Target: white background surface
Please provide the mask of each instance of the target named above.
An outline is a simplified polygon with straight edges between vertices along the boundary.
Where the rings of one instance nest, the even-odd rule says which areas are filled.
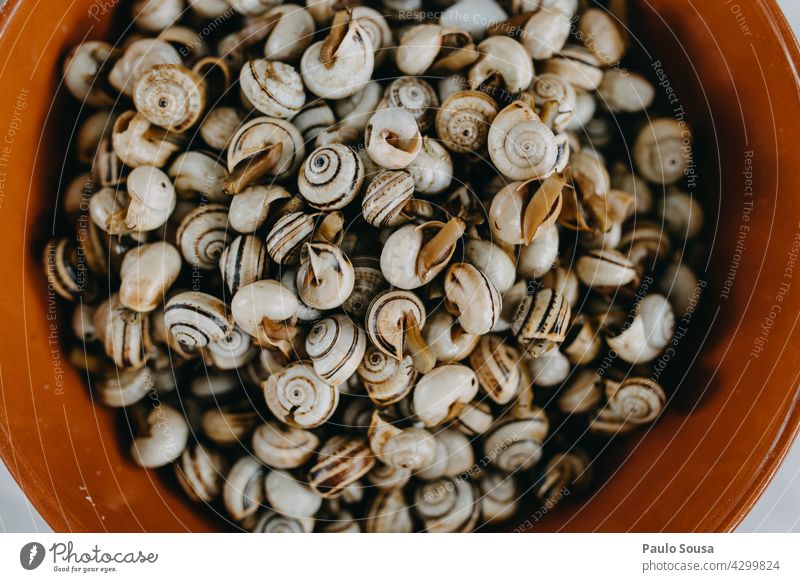
[[[796,443],[762,498],[740,526],[739,531],[746,532],[800,532],[800,443]],[[0,461],[0,531],[11,532],[43,532],[51,530],[27,500],[9,474],[4,465]],[[800,0],[778,0],[795,31],[800,35]]]

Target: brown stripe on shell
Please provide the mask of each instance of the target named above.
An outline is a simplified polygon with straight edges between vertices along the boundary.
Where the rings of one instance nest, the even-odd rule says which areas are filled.
[[[347,486],[353,483],[368,472],[375,465],[375,458],[366,441],[361,438],[346,437],[337,435],[331,438],[320,453],[320,459],[310,470],[308,476],[309,485],[324,498],[333,498],[339,496]]]

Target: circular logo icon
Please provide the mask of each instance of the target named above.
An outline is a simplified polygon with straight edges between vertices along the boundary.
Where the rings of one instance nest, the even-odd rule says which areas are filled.
[[[30,542],[23,546],[20,552],[20,562],[23,568],[27,570],[33,570],[40,566],[44,559],[46,552],[44,546],[37,542]]]

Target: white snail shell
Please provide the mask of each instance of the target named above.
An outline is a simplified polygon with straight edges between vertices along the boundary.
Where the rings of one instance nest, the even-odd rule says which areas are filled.
[[[481,474],[478,484],[480,492],[481,515],[483,519],[491,523],[504,521],[512,517],[516,512],[520,503],[520,495],[516,480],[513,475],[503,475],[493,471],[488,471]]]
[[[585,368],[576,372],[558,396],[557,402],[559,410],[566,414],[586,414],[596,409],[602,400],[602,378],[593,370]]]
[[[269,377],[262,386],[268,407],[279,420],[292,427],[306,429],[320,426],[328,420],[335,410],[339,400],[339,393],[336,388],[325,382],[317,375],[310,362],[298,361],[288,365],[279,372]]]
[[[329,243],[306,243],[303,248],[303,256],[297,272],[296,282],[300,299],[310,306],[322,310],[332,309],[341,305],[350,295],[354,287],[355,279],[354,269],[350,261],[338,247]]]
[[[231,304],[231,311],[232,317],[240,328],[255,338],[258,343],[264,345],[270,345],[269,337],[264,329],[264,320],[280,323],[289,321],[295,316],[298,306],[297,296],[278,281],[270,280],[260,280],[245,286],[241,287],[233,298]]]
[[[480,340],[480,336],[466,332],[456,321],[455,316],[444,310],[439,310],[428,317],[423,332],[424,338],[439,363],[449,363],[459,361],[469,356]]]
[[[443,282],[448,308],[458,315],[458,322],[465,331],[472,334],[479,335],[488,333],[494,326],[498,322],[502,308],[502,299],[494,285],[487,275],[469,263],[455,263],[448,268]]]
[[[176,133],[183,133],[198,122],[206,108],[205,81],[201,76],[179,64],[160,64],[147,69],[136,81],[133,92],[134,103],[138,112],[143,115],[153,124]]]
[[[468,239],[464,245],[464,255],[466,260],[485,274],[491,281],[501,296],[512,287],[516,279],[516,266],[513,257],[508,251],[491,241],[480,239]]]
[[[175,472],[177,480],[188,496],[196,502],[208,503],[216,499],[222,491],[223,476],[226,471],[226,465],[224,459],[218,452],[208,449],[202,445],[198,444],[193,447],[187,448],[182,454],[179,461],[175,463]]]
[[[266,500],[271,508],[285,516],[306,518],[313,517],[319,509],[322,503],[322,498],[315,493],[308,485],[296,479],[290,474],[282,470],[273,470],[265,477],[264,487]]]
[[[241,69],[239,79],[241,92],[247,103],[265,115],[275,118],[288,119],[301,110],[305,102],[305,93],[301,77],[291,65],[274,60],[260,59],[254,59],[246,63]]]
[[[457,92],[445,99],[437,112],[435,125],[437,136],[445,147],[457,153],[477,152],[486,144],[490,128],[498,113],[498,107],[495,101],[484,93],[478,91],[470,90]]]
[[[378,165],[387,169],[402,169],[411,164],[418,154],[422,146],[422,138],[416,120],[406,109],[393,108],[377,110],[370,118],[365,129],[365,137],[364,141],[368,155]]]
[[[234,233],[228,229],[228,208],[220,204],[200,205],[183,219],[177,231],[176,238],[182,254],[187,263],[198,269],[209,270],[218,268],[224,251],[234,237]]]
[[[227,161],[228,171],[232,172],[241,164],[250,164],[252,156],[257,156],[270,146],[281,144],[282,148],[279,159],[267,174],[278,179],[284,179],[296,171],[304,156],[305,148],[302,136],[296,128],[291,123],[284,120],[265,117],[259,117],[249,121],[240,127],[231,139],[227,154]]]
[[[533,64],[530,56],[519,42],[507,36],[493,36],[481,42],[477,48],[480,55],[467,74],[472,89],[477,89],[490,79],[496,76],[500,78],[505,90],[513,94],[521,91],[530,85],[533,77]]]
[[[244,234],[253,234],[263,225],[269,214],[271,206],[292,196],[284,187],[277,185],[255,185],[247,188],[232,198],[229,209],[228,218],[230,228]]]
[[[366,350],[362,361],[357,370],[358,375],[361,379],[371,401],[378,406],[387,406],[403,399],[410,393],[418,374],[411,357],[407,356],[400,360],[388,355],[373,345],[370,345]]]
[[[185,448],[189,437],[189,426],[183,414],[166,404],[162,404],[159,408],[151,408],[144,416],[144,429],[142,434],[136,436],[131,446],[131,455],[135,463],[145,468],[157,468],[169,464],[181,455]]]
[[[453,164],[452,159],[446,148],[437,141],[427,136],[423,136],[420,152],[406,169],[412,176],[416,191],[423,194],[434,195],[442,193],[450,186],[453,176]]]
[[[541,120],[534,110],[524,101],[515,101],[499,112],[492,122],[488,133],[487,142],[488,150],[492,161],[500,172],[511,180],[528,180],[533,178],[544,179],[554,173],[559,156],[559,145],[554,134]]]
[[[289,427],[277,422],[270,421],[258,427],[253,434],[253,453],[266,465],[279,469],[293,469],[303,465],[313,458],[317,451],[320,442],[318,437],[312,432],[298,428]]]
[[[648,424],[654,421],[663,411],[666,401],[666,396],[661,386],[649,378],[637,377],[628,377],[619,383],[611,381],[606,381],[606,397],[608,401],[608,406],[621,418],[627,422],[639,425]]]
[[[403,77],[393,80],[386,88],[382,104],[382,108],[396,109],[401,108],[409,112],[414,118],[420,130],[424,133],[433,126],[433,114],[439,105],[439,99],[433,87],[424,80],[416,77]]]
[[[436,451],[436,445],[433,435],[425,429],[414,427],[410,427],[403,429],[394,426],[385,420],[376,409],[373,413],[368,433],[370,447],[380,461],[390,466],[405,469],[417,469],[430,465],[435,457]]]
[[[467,472],[474,464],[474,453],[469,439],[462,433],[452,429],[445,429],[436,433],[435,438],[437,446],[436,456],[430,465],[421,469],[417,475],[420,479],[431,480],[446,477],[456,477]]]
[[[683,177],[689,166],[691,159],[692,133],[688,126],[671,118],[662,118],[653,120],[642,128],[634,144],[633,155],[636,166],[642,177],[651,182],[658,184],[671,184]]]
[[[543,446],[549,429],[549,423],[545,414],[540,408],[534,408],[528,418],[516,419],[509,419],[499,423],[491,432],[486,435],[483,448],[484,452],[500,470],[506,473],[510,473],[531,468],[541,459]]]
[[[167,291],[178,277],[181,267],[181,257],[176,248],[168,243],[162,241],[139,246],[126,253],[120,271],[120,284],[119,295],[120,301],[124,306],[139,312],[148,312],[154,310],[162,300]]]
[[[608,345],[625,361],[634,364],[649,362],[656,358],[667,346],[672,339],[674,333],[675,317],[670,303],[664,296],[657,294],[649,294],[636,306],[636,315],[629,327],[616,336],[607,338]]]
[[[433,533],[444,533],[467,532],[472,530],[477,522],[480,512],[480,503],[477,502],[475,485],[467,480],[444,477],[439,479],[422,483],[414,493],[414,511],[423,522],[425,526],[425,531]]]
[[[121,304],[118,294],[114,294],[97,308],[92,318],[92,322],[100,342],[103,346],[106,353],[119,368],[140,368],[145,365],[147,358],[151,355],[152,345],[150,337],[148,314],[136,312],[125,307]]]
[[[463,365],[457,364],[449,364],[435,368],[420,378],[414,390],[413,398],[414,410],[417,417],[426,427],[434,427],[446,422],[457,416],[464,406],[474,398],[477,393],[479,385],[477,376],[473,370]]]

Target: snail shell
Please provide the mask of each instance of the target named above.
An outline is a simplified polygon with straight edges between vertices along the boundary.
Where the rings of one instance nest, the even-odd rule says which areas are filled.
[[[146,366],[138,369],[122,369],[106,377],[96,380],[94,387],[101,402],[106,406],[114,408],[127,407],[143,399],[154,386],[150,370]]]
[[[72,96],[80,102],[92,107],[100,107],[111,106],[114,102],[114,98],[105,83],[101,82],[106,64],[114,60],[117,55],[117,50],[108,43],[100,41],[85,41],[70,50],[64,62],[63,69],[63,77],[65,85]]]
[[[312,44],[303,54],[300,65],[303,80],[308,90],[320,97],[327,99],[340,99],[351,96],[361,90],[369,81],[372,76],[374,65],[374,49],[370,37],[356,19],[351,19],[345,12],[343,18],[337,15],[328,39]],[[331,50],[331,55],[326,63],[323,48]],[[338,36],[338,42],[331,42],[334,35]],[[339,27],[346,31],[341,35]]]
[[[358,5],[352,7],[352,18],[357,21],[360,26],[370,39],[374,52],[374,61],[375,67],[379,66],[383,61],[391,50],[393,41],[392,31],[382,13],[371,7]]]
[[[476,500],[476,494],[475,485],[469,481],[445,477],[436,480],[425,482],[419,485],[414,493],[414,512],[424,524],[425,531],[433,533],[445,533],[468,532],[475,528],[480,512],[480,504]]]
[[[404,469],[417,469],[428,466],[432,463],[436,453],[436,445],[433,435],[425,429],[414,427],[410,427],[402,429],[387,422],[377,410],[374,410],[368,432],[370,447],[380,461],[393,467]]]
[[[561,77],[553,74],[543,73],[534,78],[527,90],[534,98],[536,112],[541,118],[545,111],[546,107],[555,107],[555,112],[551,120],[553,132],[561,132],[569,128],[574,118],[577,107],[577,95],[572,85]]]
[[[310,307],[298,299],[297,311],[296,314],[298,321],[305,323],[313,323],[319,321],[323,316],[321,311],[315,308]],[[297,272],[297,268],[285,268],[280,280],[283,285],[294,294],[297,295],[296,280]]]
[[[659,289],[670,301],[676,314],[681,318],[695,308],[704,285],[689,266],[683,263],[674,263],[666,266],[659,280]]]
[[[157,229],[165,224],[175,207],[177,199],[173,184],[164,172],[154,166],[139,166],[131,171],[127,179],[127,189],[130,200],[128,207],[124,211],[124,218],[120,215],[123,211],[111,215],[107,220],[107,231],[111,234],[122,234],[132,231],[151,231]]]
[[[611,69],[605,72],[603,81],[598,89],[598,96],[609,110],[615,113],[637,113],[650,107],[654,101],[656,93],[654,87],[644,76],[628,71],[624,74],[620,71]]]
[[[252,344],[250,336],[238,327],[234,327],[230,334],[221,340],[210,342],[207,346],[206,350],[215,368],[222,370],[234,370],[244,366],[252,359],[255,354],[255,350]]]
[[[188,151],[177,157],[169,169],[168,174],[173,181],[176,193],[182,198],[196,198],[201,195],[211,202],[226,202],[230,200],[229,196],[224,192],[224,181],[228,174],[224,164],[215,156],[206,152]]]
[[[634,264],[623,254],[615,250],[606,248],[588,251],[580,257],[576,263],[575,272],[582,283],[588,287],[601,290],[606,289],[614,290],[633,283],[639,278]]]
[[[484,433],[489,430],[495,420],[491,409],[488,402],[482,401],[474,401],[466,405],[459,414],[453,425],[456,429],[468,436],[476,436]]]
[[[312,328],[306,339],[306,350],[313,363],[314,368],[321,379],[334,386],[341,384],[348,380],[361,363],[365,353],[367,344],[367,337],[365,332],[359,328],[345,315],[337,314],[318,321]]]
[[[565,297],[570,306],[574,308],[577,304],[580,292],[580,285],[578,279],[573,270],[562,267],[552,269],[542,276],[542,284],[546,287],[552,288]]]
[[[85,296],[88,300],[93,294],[93,289],[88,285],[91,281],[85,269],[80,268],[79,248],[73,241],[67,238],[49,241],[44,250],[44,268],[49,286],[61,297],[70,301],[75,301],[78,297]]]
[[[367,480],[370,484],[383,491],[388,491],[402,489],[409,481],[411,477],[411,470],[393,467],[382,463],[376,463],[367,475]]]
[[[287,472],[280,470],[274,470],[266,476],[264,487],[267,501],[270,507],[283,515],[306,518],[314,516],[322,504],[322,498],[306,484],[296,479]]]
[[[200,135],[207,145],[216,150],[226,150],[233,136],[244,121],[245,117],[244,113],[238,109],[233,107],[216,107],[207,113],[199,128]]]
[[[277,263],[290,265],[298,263],[302,246],[312,237],[321,218],[321,214],[310,214],[300,211],[286,214],[276,221],[266,237],[266,248],[271,258]]]
[[[411,512],[400,488],[380,491],[372,502],[367,513],[366,527],[367,533],[412,533],[413,527]]]
[[[648,378],[640,377],[627,377],[621,382],[607,381],[605,390],[608,406],[615,414],[629,423],[640,425],[651,423],[660,415],[664,408],[666,401],[666,397],[662,388],[659,384]]]
[[[433,114],[439,105],[439,99],[433,87],[425,80],[415,77],[402,76],[394,80],[386,87],[382,103],[383,108],[393,109],[400,108],[410,113],[416,121],[420,131],[425,133],[433,126]]]
[[[427,427],[435,427],[455,418],[463,408],[469,402],[476,396],[479,385],[478,378],[473,370],[463,365],[457,364],[449,364],[435,368],[420,378],[414,390],[413,399],[414,411],[418,419]]]
[[[592,52],[597,59],[607,66],[612,66],[619,62],[625,51],[626,45],[623,33],[615,21],[614,17],[603,10],[595,8],[588,8],[581,15],[578,25],[578,31],[588,50]]]
[[[400,225],[413,219],[405,211],[413,197],[415,187],[413,178],[409,172],[402,170],[387,170],[376,175],[367,188],[362,201],[362,212],[364,219],[370,224],[378,228],[382,228]]]
[[[389,356],[372,344],[366,350],[363,360],[356,371],[363,382],[364,386],[371,401],[378,406],[387,406],[403,399],[410,393],[418,374],[411,357],[407,356],[401,360]]]
[[[250,531],[257,533],[279,534],[288,533],[310,533],[314,530],[315,519],[311,517],[300,517],[284,515],[274,511],[265,511],[259,517]]]
[[[219,446],[224,447],[243,444],[258,422],[260,413],[253,409],[250,400],[239,403],[221,406],[207,410],[203,415],[201,421],[201,427],[205,435],[210,441]]]
[[[312,459],[319,446],[319,438],[312,432],[297,428],[288,427],[276,422],[270,421],[258,427],[254,432],[252,444],[254,454],[265,464],[276,469],[292,469],[302,466]]]
[[[302,196],[312,207],[323,210],[334,210],[344,208],[359,194],[364,178],[364,167],[357,153],[350,147],[340,144],[332,144],[316,148],[302,165],[298,178],[298,187]]]
[[[131,445],[131,455],[135,463],[144,468],[157,468],[167,465],[179,457],[186,447],[189,435],[189,426],[183,415],[172,407],[166,404],[152,408],[138,419],[142,425]]]
[[[458,322],[466,332],[476,335],[486,334],[495,326],[499,319],[502,308],[502,301],[501,297],[491,280],[479,269],[468,263],[455,263],[449,267],[445,275],[443,284],[446,297],[446,307],[454,314],[458,316]]]
[[[566,46],[560,51],[559,55],[546,61],[543,66],[542,72],[554,74],[563,78],[577,88],[587,91],[595,91],[602,81],[604,73],[601,67],[602,62],[587,49],[581,46]]]
[[[561,9],[555,6],[542,6],[539,10],[534,12],[526,21],[521,32],[520,41],[534,60],[545,60],[551,58],[562,50],[568,39],[572,28],[572,16],[575,12]],[[529,12],[526,7],[525,12]]]
[[[702,229],[704,221],[704,212],[702,206],[695,196],[680,190],[675,187],[670,187],[667,191],[663,203],[659,208],[664,222],[670,234],[678,240],[684,241],[694,239]]]
[[[445,99],[436,114],[435,126],[437,136],[445,147],[456,153],[465,153],[478,152],[486,144],[490,128],[498,113],[497,103],[489,96],[479,91],[469,90],[456,92]]]
[[[235,295],[241,287],[265,278],[267,273],[268,263],[266,248],[261,239],[251,235],[240,235],[234,239],[225,247],[219,260],[220,269],[231,296]]]
[[[564,342],[571,317],[571,309],[563,295],[549,288],[539,288],[532,294],[526,295],[521,302],[514,317],[512,324],[512,332],[520,343],[532,357],[537,357]]]
[[[541,479],[536,490],[536,496],[550,507],[554,506],[566,495],[583,492],[592,480],[592,470],[588,456],[580,449],[574,448],[569,452],[558,453],[548,460]]]
[[[134,87],[133,98],[137,111],[155,125],[176,133],[183,133],[196,124],[204,112],[206,107],[205,82],[201,76],[179,64],[159,64],[148,69],[139,78]]]
[[[499,423],[485,436],[483,450],[486,456],[502,471],[506,473],[512,473],[529,469],[535,465],[542,458],[542,450],[549,428],[549,423],[545,414],[540,408],[534,408],[527,418],[506,420]]]
[[[404,291],[385,291],[374,298],[367,311],[365,324],[369,338],[376,347],[389,356],[399,361],[403,359],[407,340],[406,335],[408,331],[405,321],[412,319],[418,328],[424,328],[426,317],[426,310],[420,299],[412,293]]]
[[[254,59],[246,63],[240,70],[239,82],[242,95],[242,100],[269,117],[285,119],[291,117],[301,110],[306,100],[302,79],[295,69],[290,65],[276,60]]]
[[[165,294],[178,277],[181,266],[181,258],[176,248],[168,243],[162,241],[158,242],[142,245],[126,253],[120,271],[121,282],[119,292],[120,302],[126,307],[135,311],[146,312],[154,310],[163,299]]]
[[[477,376],[480,386],[495,403],[503,405],[509,403],[519,392],[522,380],[519,364],[522,356],[517,349],[505,342],[501,336],[494,334],[489,334],[481,337],[479,344],[470,356],[470,364]]]
[[[533,64],[530,56],[522,45],[514,39],[504,36],[493,36],[481,42],[477,48],[480,55],[468,73],[468,79],[472,89],[477,89],[489,82],[498,81],[502,84],[502,88],[512,94],[517,93],[528,87],[531,83],[533,76]]]
[[[278,327],[278,332],[283,334],[291,332],[298,306],[297,296],[279,282],[274,280],[260,280],[240,288],[232,300],[231,305],[232,316],[238,326],[256,340],[259,345],[274,346],[278,345],[273,339],[274,330],[265,329],[265,322],[271,325],[267,327]]]
[[[468,472],[475,462],[472,446],[466,435],[453,429],[445,429],[438,432],[435,436],[437,451],[433,463],[419,471],[417,475],[420,479],[431,480],[446,477],[455,477]]]
[[[92,322],[99,340],[103,346],[106,353],[119,368],[140,368],[144,366],[152,351],[148,317],[146,313],[141,313],[128,309],[121,304],[119,295],[115,293],[98,307],[93,315]]]
[[[440,310],[428,317],[423,333],[425,340],[439,363],[449,363],[459,361],[469,356],[480,340],[480,336],[466,332],[456,321],[456,317],[444,310]]]
[[[337,246],[326,242],[306,243],[303,247],[301,254],[301,262],[297,272],[296,283],[300,299],[311,307],[323,310],[332,309],[338,307],[348,298],[354,287],[355,277],[352,264]]]
[[[586,414],[596,409],[602,400],[602,378],[593,370],[585,368],[579,370],[560,393],[557,400],[559,410],[566,414]]]
[[[228,308],[220,299],[202,292],[189,291],[176,294],[168,300],[164,312],[164,322],[171,335],[186,349],[190,351],[207,346],[211,342],[220,341],[232,333],[234,326],[234,320]]]
[[[187,448],[175,464],[176,479],[186,494],[194,501],[198,503],[208,503],[215,500],[221,494],[223,477],[226,472],[226,464],[223,458],[218,452],[208,449],[199,443],[191,447]]]
[[[378,107],[383,96],[383,87],[375,81],[371,80],[360,91],[349,97],[334,102],[333,106],[335,110],[341,126],[355,129],[362,134],[370,118]],[[333,121],[332,123],[328,125],[334,125]]]
[[[499,171],[511,180],[545,179],[554,173],[559,156],[559,144],[554,134],[541,120],[532,107],[523,101],[515,101],[499,112],[492,122],[488,132],[487,143],[490,158]]]
[[[234,519],[241,520],[256,513],[261,506],[264,499],[264,478],[267,470],[258,460],[248,455],[241,458],[233,465],[224,482],[223,489],[223,500],[225,508]]]
[[[602,406],[597,409],[589,418],[589,425],[588,429],[590,433],[603,436],[614,436],[629,433],[636,429],[637,425],[626,422],[624,418],[618,416],[610,407]]]
[[[381,109],[375,112],[370,118],[365,129],[365,137],[364,141],[368,155],[378,165],[387,169],[402,169],[411,164],[418,154],[422,145],[420,130],[414,117],[406,109],[393,108],[391,109]]]
[[[292,122],[301,134],[306,143],[313,143],[318,135],[332,126],[336,124],[336,116],[328,103],[321,99],[310,102],[299,112],[292,118]]]
[[[108,75],[108,81],[112,87],[128,97],[133,97],[134,88],[142,75],[156,65],[181,63],[180,53],[170,44],[162,40],[153,38],[143,38],[134,41],[126,47],[124,53],[121,58],[117,59]]]
[[[231,242],[235,234],[228,229],[228,208],[220,204],[210,204],[199,206],[185,217],[178,228],[176,238],[182,254],[187,263],[197,269],[212,270],[219,267],[221,258],[226,248]]]
[[[502,297],[515,283],[516,275],[516,266],[513,256],[505,249],[491,241],[479,239],[470,239],[465,242],[464,249],[464,259],[477,268],[489,278]]]
[[[339,393],[335,387],[325,382],[316,374],[311,363],[306,361],[297,361],[288,365],[279,372],[269,377],[262,385],[268,407],[279,420],[292,427],[306,429],[320,426],[328,420],[338,405]]]
[[[232,137],[227,152],[227,164],[229,173],[233,173],[241,163],[246,166],[255,164],[255,159],[269,148],[280,144],[281,150],[278,159],[272,167],[264,172],[269,176],[273,177],[278,180],[284,179],[296,171],[303,158],[305,151],[303,139],[298,130],[288,121],[266,117],[259,117],[249,121],[240,127]]]
[[[658,184],[673,184],[683,176],[689,167],[692,157],[692,132],[686,124],[669,118],[654,119],[642,128],[634,143],[633,156],[637,168],[642,177],[651,182]]]
[[[172,155],[180,149],[180,144],[166,139],[158,139],[149,135],[153,127],[150,121],[142,115],[134,111],[128,111],[121,114],[113,124],[113,130],[111,136],[111,143],[115,154],[120,161],[131,168],[143,165],[150,165],[160,167],[164,166]],[[95,153],[99,145],[99,141],[91,152]]]
[[[634,318],[630,325],[618,335],[606,338],[608,345],[625,361],[634,364],[645,363],[654,360],[667,346],[673,338],[675,321],[673,310],[668,300],[664,296],[657,294],[649,294],[636,305]]]
[[[427,70],[438,71],[457,71],[473,63],[478,57],[472,37],[466,32],[457,28],[446,28],[436,24],[421,24],[409,27],[402,35],[395,54],[398,69],[406,75],[422,76]]]
[[[362,321],[370,303],[375,296],[386,288],[388,284],[381,272],[379,259],[368,256],[359,256],[352,259],[355,280],[353,290],[342,306],[345,311],[354,318]]]
[[[583,315],[578,315],[573,321],[564,341],[561,346],[561,350],[569,359],[572,364],[577,365],[587,365],[597,357],[602,347],[602,342],[600,334],[590,319]]]
[[[268,217],[271,209],[290,198],[291,194],[282,186],[274,185],[267,186],[261,185],[256,185],[247,188],[231,199],[228,218],[230,227],[243,234],[253,234],[264,224]]]
[[[137,0],[133,3],[132,10],[132,18],[136,25],[143,30],[154,33],[157,33],[174,24],[182,15],[184,8],[184,3],[180,0]]]
[[[423,136],[420,152],[406,169],[411,175],[414,181],[415,190],[423,194],[434,195],[442,193],[450,186],[453,176],[453,161],[446,148],[437,141],[427,136]]]
[[[560,235],[557,225],[549,225],[538,229],[531,243],[521,248],[518,257],[517,271],[520,276],[533,279],[540,279],[553,268],[558,259]]]
[[[361,477],[367,474],[375,464],[375,459],[365,439],[361,438],[337,435],[330,438],[323,446],[319,453],[318,462],[309,469],[308,479],[310,487],[324,498],[334,498],[340,496],[346,487],[354,483]]]
[[[496,472],[487,471],[482,474],[478,483],[480,494],[481,514],[483,519],[490,523],[506,521],[515,514],[519,506],[520,495],[518,486],[514,475],[503,475]]]

